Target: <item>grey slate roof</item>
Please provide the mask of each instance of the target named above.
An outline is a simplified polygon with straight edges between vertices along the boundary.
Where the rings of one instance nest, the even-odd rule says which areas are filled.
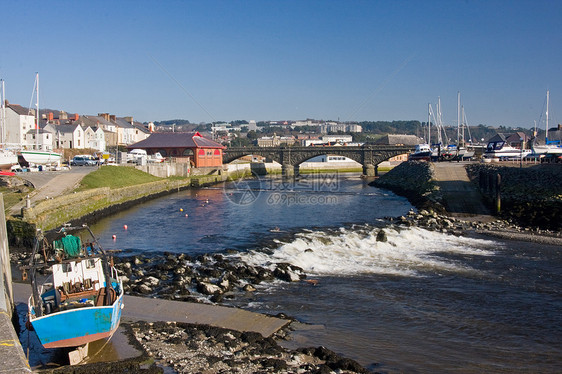
[[[219,148],[224,149],[225,147],[215,141],[202,137],[199,132],[189,133],[182,133],[174,132],[172,133],[153,133],[146,139],[128,146],[127,148],[132,149],[141,148],[139,149],[156,148]]]
[[[56,125],[55,129],[56,127],[57,132],[64,133],[73,133],[79,125],[77,124],[73,124],[69,125],[65,124],[66,125]]]
[[[127,121],[123,118],[116,118],[116,119],[114,122],[116,125],[122,128],[131,128],[134,126],[129,122]]]
[[[30,114],[28,109],[21,106],[22,105],[14,104],[9,104],[8,103],[7,108],[10,108],[19,115],[33,115],[31,114]]]

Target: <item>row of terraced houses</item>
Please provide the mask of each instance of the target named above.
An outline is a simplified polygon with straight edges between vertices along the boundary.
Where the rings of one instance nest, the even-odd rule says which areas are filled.
[[[110,148],[121,145],[125,146],[138,142],[147,138],[151,132],[146,126],[130,117],[117,117],[104,112],[97,115],[71,115],[62,111],[49,111],[42,113],[39,123],[39,129],[35,125],[35,114],[33,109],[30,110],[19,105],[7,103],[6,108],[6,119],[3,136],[6,145],[31,149],[37,148],[47,150],[71,148],[80,149],[94,149],[100,151],[105,151]]]

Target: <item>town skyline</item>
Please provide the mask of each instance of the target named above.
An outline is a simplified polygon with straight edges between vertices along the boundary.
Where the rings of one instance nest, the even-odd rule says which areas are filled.
[[[168,2],[160,8],[149,2],[89,3],[57,2],[46,4],[38,2],[8,4],[11,16],[6,19],[4,37],[6,51],[0,58],[0,77],[6,81],[6,97],[12,103],[29,106],[35,71],[41,74],[40,107],[93,115],[104,112],[133,117],[142,122],[184,119],[193,123],[244,120],[303,120],[309,118],[350,122],[406,120],[426,121],[428,103],[434,108],[440,95],[444,124],[453,125],[457,119],[457,92],[460,91],[469,124],[531,128],[537,122],[544,121],[546,89],[550,90],[550,126],[562,122],[562,81],[557,65],[562,53],[557,47],[562,31],[558,18],[562,5],[556,2],[523,0],[514,2],[451,1],[311,2]]]

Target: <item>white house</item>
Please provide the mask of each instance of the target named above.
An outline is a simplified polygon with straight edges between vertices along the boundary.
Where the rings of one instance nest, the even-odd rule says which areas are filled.
[[[101,127],[92,127],[88,126],[84,131],[85,141],[85,148],[95,149],[102,152],[106,150],[105,134]]]
[[[84,129],[80,125],[76,124],[69,125],[57,125],[56,128],[55,142],[56,148],[66,148],[70,149],[73,148],[82,149],[86,148],[85,135]]]
[[[30,129],[25,135],[25,142],[21,144],[27,149],[31,150],[31,149],[48,151],[52,151],[54,144],[54,136],[56,132],[53,125],[46,125],[38,130],[34,129]]]
[[[6,107],[6,119],[5,142],[9,146],[16,146],[18,147],[26,144],[26,135],[29,130],[35,129],[35,120],[34,113],[29,113],[28,110],[19,105],[13,104],[8,104]]]

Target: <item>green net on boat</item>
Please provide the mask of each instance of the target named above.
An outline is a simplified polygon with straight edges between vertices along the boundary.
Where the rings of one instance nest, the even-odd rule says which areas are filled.
[[[75,257],[79,255],[81,251],[81,241],[79,237],[71,235],[67,235],[61,239],[53,241],[53,246],[55,250],[63,250],[65,254],[69,257]]]

